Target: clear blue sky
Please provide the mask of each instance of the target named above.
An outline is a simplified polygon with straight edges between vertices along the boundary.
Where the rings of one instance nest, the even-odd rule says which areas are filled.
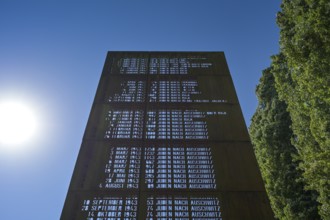
[[[279,9],[280,1],[253,0],[249,1],[226,0],[149,0],[61,1],[50,0],[36,1],[0,0],[0,96],[19,96],[34,104],[42,117],[43,128],[38,139],[24,147],[30,149],[22,154],[8,154],[0,151],[0,219],[54,220],[59,218],[71,177],[85,127],[107,51],[111,50],[148,51],[224,51],[234,82],[247,125],[257,106],[255,88],[261,75],[261,71],[270,64],[270,56],[278,52],[279,31],[275,23],[276,13]]]

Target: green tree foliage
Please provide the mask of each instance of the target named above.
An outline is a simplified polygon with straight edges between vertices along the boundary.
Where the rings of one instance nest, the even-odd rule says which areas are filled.
[[[292,122],[292,128],[294,135],[292,139],[292,143],[296,148],[298,152],[298,158],[308,189],[315,190],[319,193],[318,200],[321,205],[319,209],[320,215],[325,219],[330,219],[330,4],[329,0],[283,0],[282,5],[282,11],[278,13],[277,21],[280,27],[280,37],[281,55],[274,57],[273,64],[277,91],[281,100],[287,103]],[[283,63],[287,64],[285,72]]]
[[[304,185],[301,178],[301,172],[297,170],[298,162],[291,157],[297,154],[296,148],[291,144],[291,139],[293,135],[290,127],[291,121],[289,114],[286,110],[287,106],[284,102],[279,100],[275,87],[274,77],[272,72],[272,68],[267,68],[263,73],[256,91],[259,101],[259,105],[255,114],[254,114],[250,128],[250,132],[256,155],[265,184],[275,216],[280,219],[318,219],[317,206],[315,199],[315,195],[310,191],[304,191]]]

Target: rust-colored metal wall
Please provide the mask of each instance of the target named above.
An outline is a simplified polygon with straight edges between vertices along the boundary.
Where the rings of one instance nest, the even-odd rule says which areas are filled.
[[[274,219],[266,193],[232,81],[223,52],[109,52],[104,67],[88,122],[63,210],[61,219],[96,219],[100,220],[111,219],[251,219]]]

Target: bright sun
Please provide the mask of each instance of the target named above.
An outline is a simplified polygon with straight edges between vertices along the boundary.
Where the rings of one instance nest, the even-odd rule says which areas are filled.
[[[18,101],[0,101],[0,145],[16,146],[26,144],[36,133],[37,127],[37,123],[36,116],[32,109],[25,103]]]

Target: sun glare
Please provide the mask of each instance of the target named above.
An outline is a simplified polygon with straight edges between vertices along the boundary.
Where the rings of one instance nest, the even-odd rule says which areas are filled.
[[[17,101],[0,101],[0,145],[11,146],[18,146],[23,145],[29,142],[33,137],[36,133],[37,127],[37,121],[36,116],[33,110],[30,106],[23,102]]]

